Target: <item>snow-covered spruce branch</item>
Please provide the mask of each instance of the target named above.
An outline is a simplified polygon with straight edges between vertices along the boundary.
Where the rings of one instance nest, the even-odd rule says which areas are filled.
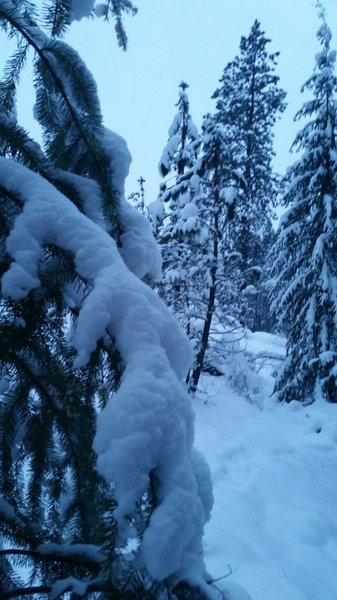
[[[15,205],[16,205],[19,210],[22,210],[23,206],[23,203],[18,195],[13,193],[11,190],[9,190],[3,186],[0,185],[0,192],[3,198],[10,198],[11,202]]]
[[[8,557],[13,556],[23,556],[44,562],[61,562],[77,566],[82,566],[94,572],[99,571],[102,565],[102,559],[95,559],[93,555],[86,555],[85,552],[76,551],[72,552],[69,545],[69,549],[54,548],[52,552],[46,551],[44,552],[42,546],[40,550],[27,550],[14,548],[4,549],[0,549],[0,557],[4,556]],[[56,546],[54,543],[52,546]]]
[[[115,586],[99,583],[93,583],[83,584],[81,581],[81,588],[85,590],[81,594],[76,583],[70,583],[67,585],[62,586],[62,591],[59,593],[53,594],[55,587],[56,586],[48,585],[33,586],[24,588],[20,588],[6,592],[0,593],[0,600],[10,600],[13,598],[17,598],[36,595],[47,594],[52,594],[55,599],[59,598],[63,594],[67,592],[75,592],[78,597],[86,598],[89,593],[99,592],[109,594],[109,598],[112,600],[125,600],[125,596],[119,592]]]
[[[9,22],[26,40],[33,49],[52,78],[56,89],[68,110],[71,120],[84,143],[90,159],[86,161],[94,167],[104,203],[108,208],[109,214],[115,232],[120,232],[120,226],[118,208],[119,193],[112,183],[109,161],[108,157],[103,150],[103,141],[104,133],[96,85],[85,65],[75,51],[64,43],[58,40],[51,40],[35,24],[27,23],[24,17],[10,0],[1,0],[0,5],[0,17]],[[73,78],[81,82],[81,87],[86,82],[85,92],[75,94],[73,90],[68,89]],[[91,117],[84,120],[91,127],[88,133],[83,125],[84,119],[78,112],[75,106],[80,103],[82,111]],[[72,78],[69,79],[69,72],[66,78],[61,75],[61,69],[66,67],[70,71]],[[44,81],[40,86],[45,87]],[[76,57],[76,66],[73,64]]]
[[[1,144],[9,145],[12,157],[19,155],[21,159],[27,167],[41,174],[49,179],[51,169],[51,165],[41,149],[38,143],[34,141],[22,127],[18,125],[15,120],[4,113],[0,112],[0,122]]]
[[[56,86],[63,99],[82,138],[87,141],[88,147],[92,145],[89,141],[78,117],[60,79],[45,54],[45,50],[49,50],[47,45],[45,49],[40,47],[39,42],[41,43],[41,35],[44,41],[48,40],[47,36],[35,25],[34,28],[40,39],[38,40],[34,39],[34,31],[31,24],[27,24],[22,16],[17,10],[15,5],[8,0],[2,0],[0,3],[0,16],[9,23],[16,29],[33,49],[45,65],[55,81]]]

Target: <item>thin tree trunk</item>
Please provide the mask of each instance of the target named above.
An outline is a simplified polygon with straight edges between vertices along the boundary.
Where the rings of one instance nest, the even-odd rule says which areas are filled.
[[[208,345],[209,337],[210,330],[214,312],[215,300],[215,286],[213,280],[215,280],[215,272],[213,277],[213,266],[211,273],[212,281],[212,286],[210,287],[206,319],[205,318],[200,347],[196,357],[196,365],[192,373],[191,380],[189,388],[192,393],[196,391],[202,370],[203,370],[205,354]],[[214,267],[214,272],[216,269]]]
[[[218,254],[218,246],[219,232],[218,228],[219,220],[219,208],[215,214],[213,247],[213,263],[210,271],[211,279],[211,285],[209,291],[206,317],[204,323],[199,350],[196,356],[196,365],[192,372],[189,385],[189,391],[195,394],[204,365],[205,356],[209,341],[209,336],[215,308],[216,288]],[[219,194],[216,187],[215,196],[215,203],[218,207],[219,199]]]

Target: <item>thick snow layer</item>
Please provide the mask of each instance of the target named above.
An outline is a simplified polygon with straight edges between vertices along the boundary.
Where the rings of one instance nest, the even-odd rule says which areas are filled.
[[[84,212],[88,217],[90,219],[99,225],[104,229],[106,229],[106,225],[102,213],[100,189],[96,181],[89,178],[80,176],[67,171],[60,171],[59,174],[60,179],[72,185],[79,195],[83,204],[83,208]]]
[[[169,171],[175,153],[179,147],[180,137],[178,133],[171,136],[168,141],[164,149],[158,166],[159,172],[161,175],[161,164]]]
[[[120,218],[123,229],[123,233],[121,237],[122,246],[120,252],[128,268],[139,277],[142,278],[147,274],[156,280],[160,279],[161,273],[162,260],[160,250],[154,238],[149,220],[134,207],[123,198],[120,203]]]
[[[149,212],[151,219],[155,226],[163,220],[165,216],[165,209],[162,201],[161,198],[157,198],[157,199],[149,204],[148,207]]]
[[[169,137],[171,137],[178,133],[180,126],[181,128],[182,120],[182,116],[180,112],[178,112],[175,116],[171,125],[168,131],[168,133]]]
[[[77,556],[84,556],[93,560],[99,563],[102,561],[102,554],[99,553],[101,549],[97,546],[92,544],[63,544],[47,543],[39,545],[36,549],[40,554],[47,555],[53,554],[54,555]]]
[[[250,403],[232,391],[224,378],[204,377],[202,383],[205,393],[196,398],[196,442],[210,464],[213,479],[215,502],[211,521],[206,527],[205,548],[207,568],[214,578],[233,572],[216,584],[233,600],[248,598],[234,586],[241,585],[253,600],[335,600],[337,596],[337,407],[322,401],[305,407],[296,402],[284,405],[276,404],[270,396],[273,382],[270,370],[261,369],[260,375],[265,378],[266,394],[262,407]],[[283,356],[284,351],[284,339],[257,332],[248,343],[251,351],[261,355]]]
[[[112,181],[113,185],[122,198],[124,195],[124,182],[129,172],[129,168],[132,160],[131,155],[128,149],[127,144],[123,137],[112,131],[106,128],[103,128],[102,142],[104,150],[109,157],[112,176]]]
[[[71,20],[76,20],[80,21],[82,18],[91,16],[92,11],[94,6],[95,0],[71,0],[70,5],[70,16]]]
[[[246,335],[242,344],[243,347],[245,347],[247,352],[256,357],[262,356],[269,357],[274,357],[285,358],[285,353],[286,339],[280,336],[278,336],[265,332],[253,332],[247,331]]]
[[[161,579],[174,572],[190,578],[194,572],[200,572],[200,536],[196,533],[202,530],[204,521],[209,516],[211,501],[210,480],[207,468],[200,460],[196,463],[193,455],[193,469],[191,469],[191,447],[193,440],[193,413],[183,385],[169,368],[167,354],[161,349],[155,328],[149,328],[147,337],[143,333],[144,326],[136,306],[134,317],[128,324],[120,320],[121,331],[115,331],[122,353],[126,360],[126,367],[119,391],[99,416],[95,448],[99,455],[98,464],[99,470],[106,478],[116,480],[116,496],[119,506],[115,513],[121,527],[124,522],[124,517],[131,513],[137,499],[148,488],[150,472],[160,484],[158,488],[160,503],[152,515],[150,525],[145,534],[140,554],[153,577]],[[132,349],[132,339],[137,340],[137,349]]]
[[[70,590],[81,597],[85,594],[88,586],[88,582],[84,582],[71,577],[65,579],[59,580],[53,585],[50,594],[50,600],[55,600],[61,596],[66,592]]]
[[[83,215],[71,202],[41,177],[14,162],[0,157],[0,186],[19,195],[24,208],[16,219],[6,245],[13,262],[2,278],[2,293],[16,300],[22,299],[33,289],[39,286],[39,262],[43,254],[43,243],[52,243],[73,254],[77,272],[88,284],[88,293],[79,306],[79,315],[71,342],[78,352],[76,368],[85,365],[100,338],[108,331],[115,340],[125,366],[120,388],[99,415],[95,443],[100,473],[114,483],[118,507],[116,514],[121,530],[128,530],[129,516],[134,512],[136,503],[148,488],[151,476],[156,489],[158,505],[153,512],[139,552],[145,566],[154,578],[163,579],[174,573],[197,583],[203,572],[201,541],[205,522],[209,515],[212,502],[210,476],[202,457],[193,452],[194,430],[194,416],[189,396],[182,381],[193,360],[190,345],[169,311],[156,294],[129,270],[120,256],[115,242],[103,229]]]
[[[131,271],[141,278],[148,275],[154,279],[159,279],[161,275],[161,256],[159,248],[154,239],[148,219],[143,215],[133,206],[126,201],[124,197],[124,181],[128,174],[131,161],[131,156],[126,143],[124,139],[116,133],[105,128],[102,139],[104,149],[109,157],[112,176],[112,183],[119,196],[120,209],[119,214],[120,221],[123,231],[121,238],[122,247],[120,251],[124,261]]]

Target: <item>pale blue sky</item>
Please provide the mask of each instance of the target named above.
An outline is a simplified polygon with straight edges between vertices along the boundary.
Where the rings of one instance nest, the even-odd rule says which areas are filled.
[[[277,153],[276,166],[282,172],[292,160],[287,153],[299,126],[291,121],[303,102],[299,90],[313,70],[315,54],[319,49],[316,33],[319,24],[314,0],[206,0],[134,0],[139,9],[137,16],[124,19],[130,43],[126,54],[117,47],[112,25],[99,21],[86,20],[73,24],[67,39],[79,52],[96,79],[106,125],[126,138],[133,158],[133,162],[126,187],[127,194],[138,188],[137,179],[141,174],[146,180],[147,201],[155,199],[160,181],[157,166],[163,148],[167,140],[167,132],[176,111],[175,105],[178,95],[178,85],[181,80],[188,81],[191,113],[197,126],[201,124],[202,115],[213,110],[214,103],[210,98],[216,88],[224,66],[238,53],[240,37],[248,34],[254,19],[259,19],[266,34],[271,40],[270,51],[280,50],[278,73],[283,87],[287,92],[288,108],[276,128],[275,149]],[[337,48],[337,0],[326,0],[327,19],[333,33],[333,43]],[[32,128],[30,103],[26,94],[20,109],[21,119],[28,129]]]

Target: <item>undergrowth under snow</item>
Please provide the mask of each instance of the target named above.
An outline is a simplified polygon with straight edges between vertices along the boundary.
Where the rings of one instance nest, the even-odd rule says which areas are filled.
[[[225,592],[226,600],[297,600],[337,600],[337,405],[320,402],[305,407],[296,402],[282,405],[276,404],[270,395],[273,384],[273,370],[267,360],[262,366],[254,385],[259,381],[265,397],[254,404],[231,390],[225,378],[203,377],[202,391],[196,400],[196,445],[203,452],[211,467],[215,500],[211,522],[206,526],[205,549],[207,568],[214,578],[229,575],[215,584]],[[261,356],[264,351],[269,355],[281,356],[284,345],[282,339],[263,333],[255,333],[248,340],[248,349],[256,356]]]

